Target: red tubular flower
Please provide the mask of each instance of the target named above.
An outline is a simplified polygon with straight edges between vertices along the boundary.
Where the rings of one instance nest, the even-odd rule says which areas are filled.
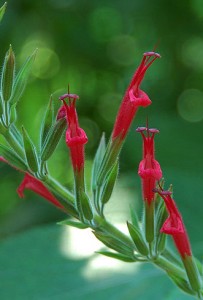
[[[19,197],[24,197],[24,193],[23,193],[25,189],[29,189],[38,194],[49,201],[56,206],[60,208],[64,208],[63,207],[49,190],[45,187],[41,181],[35,178],[28,173],[27,174],[26,172],[23,180],[17,190]]]
[[[63,111],[65,107],[65,109],[68,126],[68,128],[66,132],[66,143],[69,148],[70,148],[71,158],[74,171],[79,172],[84,169],[84,146],[87,142],[88,140],[86,134],[83,129],[79,127],[79,124],[77,114],[75,107],[75,101],[80,97],[74,94],[66,94],[62,96],[61,95],[60,100],[62,100],[64,104],[63,109],[61,107],[60,115]],[[64,99],[66,98],[70,99],[68,104],[67,104]]]
[[[56,206],[62,209],[63,209],[63,207],[50,191],[49,191],[41,181],[35,178],[28,173],[26,172],[23,180],[19,187],[18,186],[17,192],[20,198],[24,197],[24,189],[29,189],[33,191],[41,196]],[[0,161],[2,161],[9,164],[11,166],[17,170],[22,172],[22,171],[11,164],[5,159],[3,158],[5,157],[0,156]]]
[[[179,212],[174,200],[171,197],[171,192],[167,191],[163,191],[156,189],[155,190],[163,199],[165,203],[169,216],[164,223],[160,231],[166,234],[172,235],[175,244],[178,251],[183,259],[187,256],[191,256],[192,254],[189,240],[180,212]]]
[[[154,139],[154,135],[159,132],[157,129],[150,129],[146,127],[139,127],[136,131],[141,133],[141,134],[143,138],[143,159],[140,163],[139,165],[138,174],[141,178],[142,180],[143,198],[150,206],[150,204],[154,199],[154,191],[153,191],[156,186],[156,181],[161,179],[162,175],[162,172],[159,163],[155,160]],[[147,131],[147,135],[145,136],[143,131]]]
[[[124,139],[132,122],[133,119],[138,108],[141,106],[145,107],[151,104],[151,101],[146,93],[140,90],[140,85],[149,66],[158,58],[160,58],[160,54],[153,52],[147,52],[143,54],[143,58],[132,79],[131,83],[127,89],[120,107],[113,130],[112,137],[112,141],[118,137],[122,140]]]

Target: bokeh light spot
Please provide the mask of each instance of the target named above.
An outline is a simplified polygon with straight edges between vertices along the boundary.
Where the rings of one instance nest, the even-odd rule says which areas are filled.
[[[40,48],[38,54],[37,54],[35,63],[33,67],[33,74],[37,77],[42,79],[51,78],[56,74],[59,70],[60,65],[58,57],[54,51],[48,48]]]
[[[200,91],[195,89],[191,89],[189,90],[185,90],[180,96],[178,100],[177,107],[179,113],[182,118],[189,122],[197,122],[203,120],[203,93]]]
[[[95,40],[100,42],[104,42],[109,40],[112,37],[119,34],[121,31],[121,22],[122,24],[121,16],[118,11],[112,8],[106,7],[100,7],[96,9],[95,9],[91,15],[89,20],[90,28],[91,31]]]
[[[93,148],[98,141],[99,135],[100,135],[100,131],[98,125],[92,120],[88,118],[80,118],[80,125],[86,133],[88,137],[88,143],[87,147],[89,148]]]
[[[111,124],[113,124],[115,120],[114,121],[120,103],[122,99],[122,95],[121,94],[111,93],[107,93],[109,94],[105,94],[100,97],[99,112],[99,113],[103,119]]]
[[[110,59],[116,64],[125,66],[133,64],[135,60],[135,55],[136,55],[135,51],[136,47],[136,43],[135,39],[131,36],[127,35],[122,35],[114,38],[110,41],[107,47],[107,52]]]
[[[26,42],[23,46],[21,51],[20,58],[21,64],[23,64],[26,59],[27,59],[28,55],[32,53],[36,48],[38,49],[34,64],[33,65],[32,69],[32,73],[35,77],[43,79],[51,78],[56,75],[56,74],[59,70],[60,66],[60,62],[58,57],[57,55],[52,48],[52,43],[50,39],[39,35],[34,35],[28,40]]]
[[[203,9],[202,0],[195,0],[191,1],[191,6],[196,15],[201,19],[203,19]]]
[[[192,38],[187,40],[187,42],[183,45],[182,52],[182,59],[185,65],[186,65],[193,68],[194,70],[199,71],[203,71],[203,55],[202,57],[203,49],[203,39],[198,37],[192,37]]]

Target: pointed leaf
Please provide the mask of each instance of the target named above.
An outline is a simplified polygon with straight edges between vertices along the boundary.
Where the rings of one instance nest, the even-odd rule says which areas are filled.
[[[93,214],[89,199],[85,192],[81,192],[80,194],[80,198],[82,213],[85,218],[86,219],[90,221],[93,219]]]
[[[133,254],[133,250],[132,250],[125,245],[119,240],[118,240],[112,236],[105,234],[101,232],[93,232],[96,237],[104,244],[108,247],[114,250],[127,256],[132,256]]]
[[[158,254],[162,254],[165,249],[167,237],[166,234],[162,233],[161,232],[156,241],[156,250]]]
[[[92,169],[92,181],[91,186],[92,184],[92,190],[94,191],[96,188],[97,174],[101,165],[102,160],[104,156],[106,147],[105,136],[105,134],[103,133],[95,156]]]
[[[131,220],[133,225],[138,228],[140,227],[139,222],[139,220],[137,214],[135,210],[135,208],[131,207],[130,206],[130,210]]]
[[[7,101],[11,98],[13,86],[15,74],[15,56],[11,46],[10,44],[10,47],[5,56],[2,72],[1,79],[1,93],[2,99],[3,101]]]
[[[179,288],[185,292],[190,294],[192,295],[197,294],[192,290],[191,289],[189,283],[184,279],[174,275],[175,274],[172,274],[168,272],[168,274],[172,280]]]
[[[13,124],[11,124],[11,126],[9,128],[10,132],[18,142],[22,147],[23,145],[23,143],[22,136],[17,127]]]
[[[134,262],[137,260],[130,258],[132,257],[129,257],[125,255],[111,252],[105,251],[99,251],[95,253],[101,254],[105,256],[119,260],[126,262]]]
[[[117,160],[112,168],[109,173],[107,177],[102,191],[101,198],[101,202],[102,204],[106,204],[109,200],[113,191],[113,190],[116,180],[118,173],[118,160]]]
[[[3,104],[1,100],[1,98],[0,99],[0,118],[3,114]],[[0,92],[0,97],[1,97],[1,93]]]
[[[162,254],[162,256],[176,265],[180,266],[181,268],[182,266],[182,262],[181,262],[179,257],[174,254],[174,251],[172,252],[166,248]]]
[[[0,119],[0,134],[5,135],[7,131],[7,129],[4,125]],[[1,102],[0,105],[1,107]]]
[[[54,123],[50,129],[44,144],[41,155],[41,160],[44,161],[48,160],[53,153],[57,146],[63,133],[66,126],[66,120],[64,119],[60,119]]]
[[[10,100],[11,102],[11,104],[17,103],[22,95],[27,84],[28,79],[36,54],[37,51],[35,50],[32,55],[29,56],[24,64],[21,68],[16,77],[14,83],[12,96]]]
[[[127,222],[128,229],[132,239],[137,249],[142,255],[147,256],[148,254],[148,249],[143,238],[141,233],[140,230],[133,225],[131,223]]]
[[[75,207],[74,203],[72,203],[74,200],[74,196],[66,189],[64,190],[66,190],[62,198],[61,192],[59,193],[52,187],[48,184],[47,186],[47,182],[44,182],[44,183],[46,186],[53,194],[61,204],[62,204],[66,211],[68,215],[69,215],[75,218],[79,218],[78,213]]]
[[[166,208],[164,201],[163,202],[161,198],[160,200],[156,210],[155,222],[156,234],[158,237],[161,234],[160,231],[161,228],[166,219],[168,214]]]
[[[24,148],[27,161],[29,167],[33,172],[37,172],[38,170],[38,164],[37,160],[36,149],[27,132],[24,128],[23,126],[22,129],[24,145]]]
[[[51,95],[47,108],[45,114],[41,127],[40,140],[40,144],[42,148],[43,146],[43,145],[50,129],[53,123],[54,117],[54,113],[53,102],[52,95]]]
[[[1,8],[0,6],[0,23],[4,15],[6,9],[7,3],[6,1]]]
[[[85,229],[89,227],[85,224],[77,221],[75,221],[70,219],[66,219],[66,220],[61,221],[56,224],[61,225],[66,225],[74,227],[80,229]]]
[[[167,238],[165,234],[160,232],[160,230],[167,217],[168,214],[167,213],[164,201],[161,200],[163,199],[159,199],[159,202],[156,209],[155,222],[155,235],[156,233],[155,246],[156,252],[160,254],[164,251],[166,243]]]
[[[17,119],[16,104],[13,104],[10,108],[10,113],[9,111],[10,117],[10,124],[15,123],[16,119]]]
[[[21,158],[11,149],[1,144],[0,145],[0,156],[2,156],[9,164],[17,169],[24,171],[28,170],[27,169],[27,167]]]

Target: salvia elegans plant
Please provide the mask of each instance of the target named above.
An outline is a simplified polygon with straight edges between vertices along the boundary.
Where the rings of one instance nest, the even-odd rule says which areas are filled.
[[[6,142],[0,145],[0,160],[22,173],[23,179],[17,190],[19,196],[23,198],[25,189],[31,190],[50,202],[67,215],[67,219],[60,224],[82,228],[91,228],[93,233],[106,247],[106,251],[100,251],[100,254],[129,263],[138,262],[150,262],[163,270],[167,275],[182,291],[202,300],[202,265],[193,255],[188,235],[181,215],[173,197],[172,188],[164,189],[164,182],[160,164],[155,158],[155,135],[160,132],[154,128],[149,128],[148,124],[144,127],[138,127],[136,131],[143,137],[143,156],[138,168],[142,190],[144,216],[140,221],[135,211],[131,210],[132,219],[126,223],[129,234],[126,235],[107,220],[104,211],[105,204],[110,200],[116,182],[119,168],[119,156],[132,122],[139,107],[144,108],[152,104],[150,98],[140,87],[146,73],[154,61],[159,60],[160,54],[153,52],[144,53],[140,64],[136,70],[121,102],[112,131],[111,135],[107,143],[103,134],[95,156],[92,169],[91,195],[87,192],[85,182],[85,146],[88,142],[88,138],[85,132],[80,126],[76,108],[79,96],[68,92],[59,98],[61,106],[55,113],[53,99],[49,101],[39,133],[39,144],[35,145],[24,127],[18,128],[17,123],[17,110],[20,106],[19,101],[26,86],[28,77],[36,55],[36,50],[29,56],[20,70],[16,70],[15,54],[10,46],[5,56],[0,79],[0,133]],[[55,151],[59,142],[65,142],[70,156],[74,176],[73,193],[51,176],[48,166],[49,160]],[[166,243],[167,235],[171,235],[177,252],[171,250]],[[5,11],[6,3],[0,10],[0,22]]]

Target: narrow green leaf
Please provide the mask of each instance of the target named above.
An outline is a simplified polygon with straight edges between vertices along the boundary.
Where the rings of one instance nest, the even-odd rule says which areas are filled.
[[[139,221],[135,208],[131,207],[130,206],[130,210],[131,220],[133,225],[138,228],[140,227],[139,222]]]
[[[201,262],[195,257],[193,257],[194,260],[200,274],[203,275],[203,267]]]
[[[4,125],[0,119],[0,134],[5,135],[7,131],[7,129]]]
[[[105,234],[101,232],[93,232],[97,239],[98,239],[104,244],[108,247],[114,250],[127,256],[129,256],[133,255],[133,250],[132,250],[125,245],[119,240],[118,240],[112,236]]]
[[[42,161],[44,161],[48,160],[55,150],[58,144],[66,126],[66,120],[64,119],[60,119],[54,123],[50,129],[46,139],[41,153],[41,157]]]
[[[17,169],[24,171],[27,171],[27,167],[26,165],[20,157],[11,149],[1,144],[0,145],[0,156],[1,156],[10,164]]]
[[[82,213],[85,218],[86,219],[90,221],[93,219],[93,215],[92,208],[91,209],[90,201],[86,193],[82,191],[81,193],[80,191],[80,201],[81,205]]]
[[[195,262],[193,256],[189,256],[185,255],[184,259],[182,259],[187,275],[188,278],[191,286],[194,291],[199,292],[201,288],[202,283],[201,280],[199,272]]]
[[[75,221],[70,219],[66,219],[66,220],[61,221],[56,224],[61,225],[66,225],[74,227],[80,229],[85,229],[89,227],[85,224],[77,221]]]
[[[91,181],[92,190],[94,191],[96,188],[97,175],[102,162],[103,157],[104,157],[106,146],[105,138],[105,134],[103,133],[95,156],[92,169],[92,183]]]
[[[143,238],[141,233],[139,229],[133,225],[131,223],[127,222],[128,229],[131,237],[137,249],[142,255],[147,256],[148,254],[148,249]]]
[[[15,78],[12,95],[11,100],[10,98],[11,104],[17,103],[22,95],[27,84],[28,78],[30,74],[31,69],[36,56],[37,50],[35,50],[27,59],[23,66],[22,66],[20,70]]]
[[[67,214],[75,218],[78,218],[79,216],[74,204],[70,202],[70,197],[72,198],[71,192],[67,191],[67,194],[62,197],[60,193],[58,193],[55,189],[51,189],[50,185],[47,185],[47,188],[49,188],[53,194],[57,199],[63,206],[66,210]],[[46,186],[46,182],[44,182],[45,184]]]
[[[161,232],[156,241],[156,250],[158,254],[162,254],[165,249],[167,237],[166,234],[162,233]]]
[[[13,124],[11,124],[11,126],[9,128],[10,132],[15,138],[22,147],[23,145],[23,143],[22,136],[17,127]]]
[[[106,204],[109,200],[112,194],[113,190],[116,180],[118,173],[118,160],[117,160],[112,168],[109,173],[106,179],[104,186],[102,190],[101,196],[101,200],[100,200],[102,204]]]
[[[179,257],[173,252],[175,251],[170,251],[170,250],[166,248],[162,254],[162,256],[176,265],[180,266],[181,268],[182,266],[182,262],[181,262]]]
[[[167,217],[168,214],[166,209],[164,201],[161,198],[160,200],[156,210],[155,223],[156,232],[156,236],[159,236],[160,234],[160,230]]]
[[[0,94],[0,118],[3,114],[3,104],[1,100],[1,92]]]
[[[22,128],[23,138],[25,154],[29,168],[34,172],[37,172],[38,170],[38,165],[37,158],[36,149],[27,132],[24,128],[23,126]]]
[[[52,95],[51,95],[47,108],[45,114],[41,127],[40,140],[40,144],[42,148],[43,146],[49,131],[53,123],[54,119],[54,112]]]
[[[10,117],[10,123],[9,121],[10,124],[15,123],[16,119],[17,119],[16,104],[13,104],[10,108],[10,113],[9,111]]]
[[[15,74],[15,56],[11,46],[10,44],[10,47],[5,56],[2,72],[1,79],[1,93],[2,99],[3,101],[7,101],[11,98],[13,86]]]
[[[0,6],[0,23],[4,15],[6,9],[7,3],[6,1],[1,8]]]
[[[160,232],[162,226],[166,219],[168,214],[166,208],[164,201],[160,198],[158,204],[156,208],[155,223],[155,235],[156,233],[155,245],[156,253],[159,254],[163,253],[163,252],[165,249],[167,237],[166,234]]]
[[[192,289],[191,291],[190,285],[187,280],[186,280],[175,275],[169,272],[167,272],[169,276],[176,285],[182,290],[187,293],[192,295],[196,294]]]
[[[159,199],[159,202],[156,209],[155,222],[155,233],[156,237],[155,242],[155,246],[156,252],[160,254],[161,253],[164,251],[166,243],[166,240],[167,238],[165,234],[160,232],[161,228],[167,217],[168,213],[167,213],[164,201],[161,199]]]
[[[137,260],[130,258],[132,257],[129,257],[125,255],[111,252],[105,251],[99,251],[95,253],[101,254],[105,256],[119,260],[126,262],[134,262]]]

